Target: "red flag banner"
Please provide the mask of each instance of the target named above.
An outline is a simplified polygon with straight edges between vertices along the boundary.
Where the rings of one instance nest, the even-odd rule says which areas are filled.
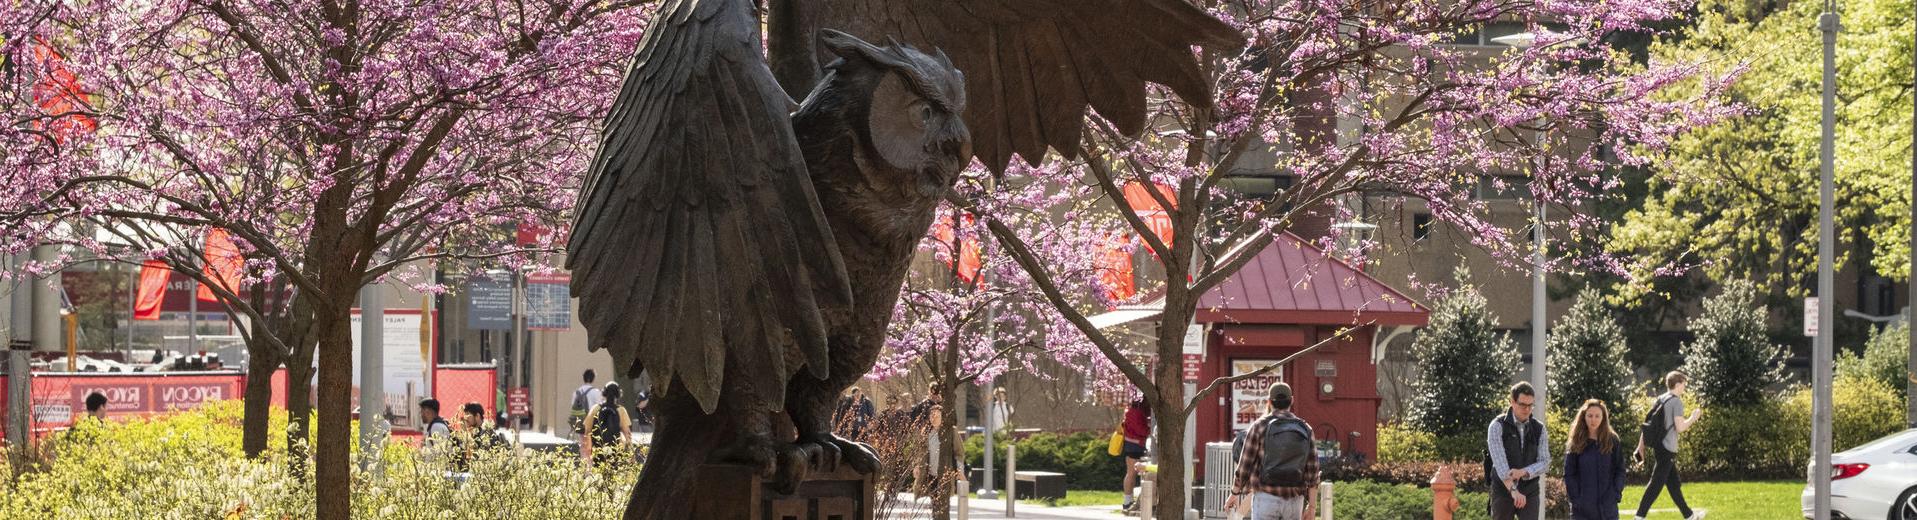
[[[1103,253],[1099,257],[1097,265],[1098,274],[1105,287],[1108,298],[1115,301],[1128,299],[1136,294],[1136,287],[1132,259],[1125,247],[1130,241],[1128,233],[1112,237]]]
[[[1158,237],[1168,245],[1173,238],[1174,227],[1170,216],[1151,194],[1145,182],[1132,181],[1127,183],[1123,190],[1127,202],[1152,231],[1154,235]],[[1175,209],[1177,200],[1176,195],[1169,185],[1154,183],[1150,184],[1168,201],[1172,202]]]
[[[205,236],[203,272],[206,277],[228,291],[237,294],[244,259],[228,232],[220,228],[211,228]],[[210,286],[201,285],[195,296],[202,301],[217,302],[218,298]]]
[[[939,218],[933,229],[934,237],[941,245],[944,250],[950,251],[955,241],[959,242],[957,254],[948,256],[945,260],[946,266],[952,266],[955,257],[957,262],[956,270],[959,278],[968,283],[978,283],[982,262],[981,245],[976,235],[966,236],[960,240],[950,218]],[[959,217],[961,227],[969,229],[976,225],[975,217],[967,211]]]
[[[95,119],[82,113],[87,111],[87,96],[77,76],[66,67],[64,57],[41,40],[34,45],[33,51],[40,68],[40,77],[31,90],[34,99],[44,113],[56,117],[50,122],[42,125],[57,142],[62,142],[71,135],[82,132],[92,132],[99,126]]]
[[[143,263],[140,273],[134,310],[134,320],[159,320],[168,281],[172,273],[161,260],[148,260]]]

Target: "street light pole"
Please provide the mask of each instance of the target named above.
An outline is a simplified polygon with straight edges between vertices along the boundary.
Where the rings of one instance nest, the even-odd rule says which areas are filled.
[[[1546,314],[1546,287],[1545,278],[1546,244],[1545,230],[1546,208],[1545,201],[1540,197],[1535,197],[1536,214],[1537,222],[1534,228],[1534,266],[1532,272],[1532,317],[1533,328],[1531,341],[1532,363],[1532,374],[1531,383],[1536,394],[1536,402],[1547,411],[1549,406],[1546,367],[1546,346],[1548,335],[1548,326]]]
[[[1907,225],[1910,243],[1910,265],[1907,269],[1906,283],[1909,294],[1907,306],[1906,324],[1909,335],[1906,372],[1905,377],[1907,388],[1907,422],[1912,428],[1917,428],[1917,103],[1913,103],[1913,123],[1911,205],[1910,210],[1911,220]],[[1913,65],[1917,65],[1917,54],[1913,54]]]
[[[27,277],[21,274],[10,280],[0,283],[0,290],[4,290],[5,297],[0,299],[6,306],[0,309],[0,343],[4,343],[3,350],[8,357],[8,375],[7,380],[8,404],[6,422],[6,439],[11,446],[25,446],[30,436],[30,364],[29,351],[25,349],[15,350],[16,346],[25,347],[30,336],[27,325],[29,306],[27,294],[22,292],[30,283]],[[16,255],[0,255],[11,272],[24,273],[23,257]]]
[[[386,411],[384,381],[384,306],[380,284],[366,284],[359,290],[361,335],[359,343],[360,357],[360,437],[363,454],[367,454],[362,460],[362,468],[379,473],[377,449],[384,441],[385,430],[384,417]]]
[[[1531,383],[1542,410],[1548,410],[1546,351],[1548,328],[1546,313],[1547,300],[1545,279],[1546,247],[1545,233],[1546,227],[1546,201],[1541,197],[1534,196],[1535,215],[1534,234],[1534,248],[1532,276],[1532,330],[1531,341],[1532,362]],[[1539,34],[1526,32],[1495,38],[1491,41],[1522,50],[1536,45]],[[1572,44],[1582,40],[1564,40],[1556,44]],[[1539,182],[1535,170],[1532,177],[1532,183]]]
[[[1834,0],[1826,0],[1818,25],[1822,34],[1823,54],[1822,105],[1820,156],[1819,269],[1817,283],[1817,333],[1813,339],[1813,409],[1811,446],[1813,451],[1811,483],[1813,490],[1813,520],[1831,520],[1832,360],[1835,315],[1834,308],[1834,252],[1835,248],[1833,215],[1834,201],[1834,144],[1835,53],[1836,37],[1840,27]]]

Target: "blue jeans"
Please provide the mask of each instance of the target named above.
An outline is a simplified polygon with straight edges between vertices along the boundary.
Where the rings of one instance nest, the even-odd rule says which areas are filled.
[[[1302,496],[1285,498],[1261,492],[1254,492],[1252,496],[1252,506],[1250,520],[1304,520],[1303,511],[1305,504],[1306,497]]]

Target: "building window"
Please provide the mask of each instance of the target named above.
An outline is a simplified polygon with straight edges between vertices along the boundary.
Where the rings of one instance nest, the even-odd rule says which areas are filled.
[[[1530,178],[1525,176],[1507,175],[1484,175],[1479,177],[1477,195],[1482,200],[1521,200],[1530,198]]]
[[[1456,45],[1470,45],[1485,46],[1500,45],[1493,39],[1521,33],[1527,31],[1524,22],[1510,21],[1490,23],[1482,26],[1473,27],[1466,31],[1457,34],[1450,43]]]
[[[1419,213],[1414,215],[1413,220],[1413,234],[1414,240],[1422,241],[1430,235],[1433,225],[1434,220],[1432,215],[1427,213]]]

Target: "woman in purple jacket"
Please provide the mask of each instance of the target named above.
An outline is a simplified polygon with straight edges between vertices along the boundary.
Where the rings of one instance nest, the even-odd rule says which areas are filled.
[[[1625,460],[1618,438],[1610,423],[1608,410],[1602,400],[1590,399],[1583,404],[1568,437],[1566,453],[1564,480],[1574,520],[1617,520],[1620,516],[1618,506],[1625,483]]]

